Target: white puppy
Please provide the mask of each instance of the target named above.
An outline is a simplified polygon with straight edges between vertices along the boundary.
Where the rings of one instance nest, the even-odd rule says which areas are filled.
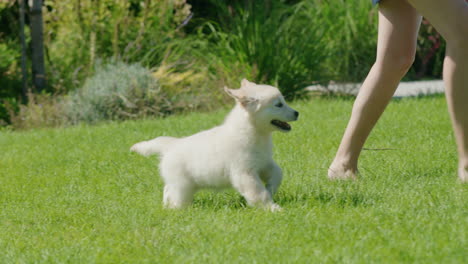
[[[276,131],[288,132],[292,129],[287,122],[297,120],[299,113],[287,105],[279,90],[273,86],[255,84],[244,79],[241,83],[241,88],[236,90],[225,88],[226,92],[236,100],[236,105],[227,117],[222,125],[213,128],[184,138],[160,137],[132,145],[131,150],[146,156],[157,153],[161,155],[160,172],[165,184],[164,191],[164,206],[171,208],[179,208],[190,204],[196,191],[205,187],[220,188],[232,186],[244,197],[249,205],[263,207],[273,211],[281,209],[272,199],[282,180],[282,171],[272,158],[272,143],[271,132]]]

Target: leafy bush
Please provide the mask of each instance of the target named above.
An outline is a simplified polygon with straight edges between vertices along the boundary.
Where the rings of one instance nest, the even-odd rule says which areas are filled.
[[[8,113],[7,109],[7,105],[16,105],[21,93],[21,77],[18,63],[18,59],[20,56],[18,51],[14,49],[9,45],[5,43],[0,43],[0,125],[10,122]]]
[[[232,1],[210,0],[209,2],[218,13],[198,29],[202,36],[211,40],[214,47],[209,50],[217,57],[222,57],[224,62],[237,61],[251,66],[253,79],[258,82],[276,84],[288,98],[300,96],[304,93],[303,87],[316,82],[341,81],[360,81],[365,75],[372,64],[374,58],[377,26],[375,12],[370,12],[371,8],[369,1],[354,1],[350,3],[343,1],[339,3],[318,0],[302,1],[248,1],[244,2]]]
[[[367,74],[375,60],[376,47],[377,43],[378,13],[376,8],[372,8],[369,0],[358,0],[354,1],[338,0],[334,1],[312,0],[314,7],[318,9],[319,16],[313,18],[310,25],[323,27],[328,29],[323,40],[327,44],[328,56],[322,63],[322,70],[329,72],[332,80],[339,82],[361,82]]]
[[[18,109],[18,100],[21,96],[21,77],[19,65],[20,65],[20,48],[18,32],[19,31],[18,10],[17,6],[14,3],[14,1],[0,1],[0,126],[10,123],[8,111],[7,107]]]
[[[199,31],[215,43],[215,47],[210,51],[228,63],[235,61],[249,65],[252,71],[251,75],[254,81],[276,85],[290,98],[300,94],[304,87],[314,81],[326,79],[326,73],[320,70],[320,63],[328,55],[322,40],[325,28],[319,27],[310,27],[309,20],[315,16],[315,10],[306,3],[301,3],[291,6],[279,1],[268,1],[270,5],[265,5],[265,1],[251,1],[242,3],[234,2],[231,6],[223,1],[212,1],[220,13],[219,23],[207,22]]]
[[[114,58],[129,63],[141,62],[146,66],[153,67],[160,64],[171,45],[178,39],[183,38],[183,32],[178,27],[190,7],[183,1],[163,0],[153,1],[143,0],[121,1],[106,0],[100,1],[82,0],[80,1],[47,1],[44,16],[45,26],[45,43],[48,55],[48,66],[50,81],[55,87],[55,91],[68,91],[80,87],[84,79],[93,74],[93,66],[98,58]]]
[[[28,100],[27,104],[15,104],[15,102],[7,101],[6,104],[6,108],[8,109],[10,122],[12,127],[18,129],[28,129],[40,127],[54,127],[68,124],[68,118],[65,114],[65,105],[64,105],[61,97],[53,96],[49,94],[36,94],[29,92],[28,95]]]
[[[196,68],[193,70],[175,71],[171,65],[164,64],[152,71],[138,64],[127,64],[120,61],[112,61],[108,63],[96,63],[95,75],[87,79],[82,87],[64,96],[60,96],[49,94],[28,94],[29,102],[24,105],[18,105],[15,101],[6,103],[10,118],[12,127],[20,129],[66,125],[81,123],[94,123],[107,120],[121,120],[151,117],[161,117],[173,113],[204,109],[212,109],[221,105],[229,97],[223,96],[221,86],[216,90],[209,91],[213,87],[205,84],[212,78],[207,69]]]
[[[91,122],[106,120],[132,119],[150,116],[157,116],[166,114],[171,112],[172,108],[171,104],[162,90],[160,85],[149,70],[140,65],[136,64],[128,65],[121,62],[116,62],[103,65],[98,63],[94,75],[86,80],[83,87],[75,91],[68,97],[66,109],[67,115],[72,123],[76,123],[80,121]]]
[[[199,27],[200,38],[209,38],[213,46],[205,56],[219,57],[228,67],[234,60],[244,65],[248,64],[251,70],[250,74],[254,80],[278,85],[285,95],[290,98],[301,96],[304,87],[317,82],[362,82],[375,60],[375,54],[377,42],[378,16],[378,8],[372,8],[370,1],[366,0],[347,1],[343,0],[327,1],[320,0],[282,1],[261,0],[257,1],[211,0],[200,0],[211,12],[198,8],[206,22]],[[443,41],[434,29],[425,21],[422,25],[415,65],[405,79],[410,80],[432,77],[439,78],[444,54]]]
[[[193,67],[208,67],[210,72],[231,85],[243,77],[249,77],[255,81],[278,85],[289,98],[301,95],[303,87],[315,82],[361,80],[370,66],[374,55],[376,26],[375,13],[369,15],[370,3],[366,0],[349,3],[343,0],[338,3],[319,0],[297,1],[223,1],[219,0],[191,1],[197,8],[195,15],[188,25],[186,34],[181,26],[187,23],[191,7],[185,0],[141,1],[98,1],[84,0],[79,2],[47,1],[47,11],[44,17],[48,26],[46,44],[49,55],[49,72],[56,90],[65,91],[81,86],[81,81],[91,74],[96,58],[118,58],[126,62],[139,62],[148,67],[155,67],[165,62],[176,65],[176,71],[183,64]],[[214,77],[211,82],[220,83]],[[200,13],[206,17],[196,17]]]
[[[443,69],[443,60],[444,62],[446,44],[444,39],[441,36],[429,22],[429,21],[423,18],[419,32],[417,49],[415,62],[408,75],[407,79],[424,79],[430,76],[432,77],[441,78]]]

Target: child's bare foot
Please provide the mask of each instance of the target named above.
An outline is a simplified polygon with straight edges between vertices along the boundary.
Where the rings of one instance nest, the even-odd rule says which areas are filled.
[[[462,181],[460,182],[468,183],[468,170],[462,167],[459,170],[458,174],[459,178]]]
[[[350,166],[341,164],[337,162],[333,162],[329,168],[328,171],[328,177],[330,180],[341,179],[345,179],[343,180],[349,179],[356,180],[358,172],[357,168]]]

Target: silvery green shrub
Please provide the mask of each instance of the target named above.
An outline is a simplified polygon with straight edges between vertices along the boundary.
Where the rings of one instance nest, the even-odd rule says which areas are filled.
[[[167,114],[170,110],[170,103],[166,100],[163,92],[158,82],[152,75],[150,70],[138,64],[127,64],[122,62],[114,61],[107,64],[98,63],[96,67],[94,75],[85,80],[84,85],[79,89],[71,93],[67,99],[65,110],[68,117],[72,123],[85,122],[91,123],[104,120],[114,120],[133,119],[151,116],[161,116]]]

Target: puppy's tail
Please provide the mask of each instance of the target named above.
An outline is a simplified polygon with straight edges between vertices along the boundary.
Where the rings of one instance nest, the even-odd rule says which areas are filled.
[[[144,156],[149,156],[155,154],[162,154],[178,139],[173,137],[169,137],[161,136],[163,137],[158,137],[154,139],[147,141],[140,142],[133,145],[130,149],[130,151],[136,152]]]

